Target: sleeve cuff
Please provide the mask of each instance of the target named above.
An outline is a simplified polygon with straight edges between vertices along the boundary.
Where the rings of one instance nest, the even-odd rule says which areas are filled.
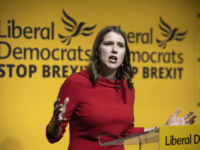
[[[51,143],[54,143],[60,140],[63,136],[62,130],[60,134],[57,138],[52,137],[50,134],[49,134],[47,129],[48,125],[47,124],[46,131],[46,136],[47,140]]]
[[[135,133],[133,134],[143,133],[144,131],[144,127],[135,127],[133,132]]]
[[[144,131],[144,127],[134,127],[130,129],[128,129],[128,131],[124,134],[137,134],[145,132]]]

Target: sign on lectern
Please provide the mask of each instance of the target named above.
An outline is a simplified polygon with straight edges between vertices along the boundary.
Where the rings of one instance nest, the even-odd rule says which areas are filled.
[[[200,150],[200,125],[187,125],[185,126],[165,126],[161,127],[158,129],[156,129],[138,134],[130,135],[124,135],[122,134],[118,135],[114,134],[102,135],[99,136],[99,143],[101,146],[114,145],[134,145],[138,144],[139,146],[138,150],[141,150],[141,144],[157,143],[159,144],[158,149],[161,150]]]

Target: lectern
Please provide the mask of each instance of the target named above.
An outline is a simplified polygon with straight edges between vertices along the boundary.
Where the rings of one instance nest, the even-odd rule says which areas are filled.
[[[158,149],[161,150],[189,150],[200,150],[200,125],[187,125],[185,126],[165,126],[161,127],[158,129],[156,129],[138,134],[130,135],[125,135],[121,134],[119,135],[113,134],[103,135],[99,135],[98,139],[101,146],[114,145],[134,145],[138,144],[139,146],[138,150],[142,150],[141,144],[157,143],[159,144]]]

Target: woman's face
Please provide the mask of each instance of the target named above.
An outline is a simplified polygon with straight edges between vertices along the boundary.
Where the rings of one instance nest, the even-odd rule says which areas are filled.
[[[125,41],[123,37],[119,34],[115,32],[111,31],[104,36],[104,38],[99,47],[99,50],[100,62],[104,69],[118,70],[116,69],[123,63],[125,52]]]

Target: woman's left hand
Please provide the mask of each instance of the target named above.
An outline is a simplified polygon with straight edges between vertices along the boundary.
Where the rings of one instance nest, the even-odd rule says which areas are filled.
[[[171,126],[176,125],[190,125],[194,123],[195,121],[195,117],[196,119],[197,115],[195,115],[190,118],[189,117],[195,112],[193,111],[192,111],[186,115],[182,117],[178,117],[176,116],[180,113],[181,109],[179,108],[169,119],[165,125],[173,125]]]

